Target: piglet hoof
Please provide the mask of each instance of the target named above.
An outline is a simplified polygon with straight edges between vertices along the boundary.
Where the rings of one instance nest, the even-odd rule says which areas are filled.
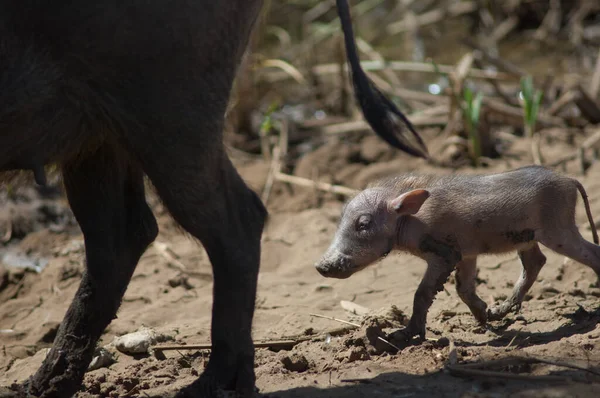
[[[501,306],[496,306],[489,309],[488,308],[487,315],[487,319],[490,321],[497,321],[502,319],[507,314],[503,314],[499,307]]]
[[[397,346],[405,346],[409,344],[412,340],[414,336],[418,336],[418,342],[421,342],[425,340],[425,328],[417,328],[409,326],[403,329],[391,333],[388,337],[391,343]]]
[[[520,309],[520,304],[514,304],[507,300],[501,304],[490,308],[487,312],[487,319],[491,321],[495,321],[503,319],[510,311],[517,313]]]

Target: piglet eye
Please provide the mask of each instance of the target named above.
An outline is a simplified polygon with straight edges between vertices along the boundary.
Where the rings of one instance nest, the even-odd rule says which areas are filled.
[[[366,214],[362,215],[357,219],[356,224],[356,229],[359,231],[365,231],[369,229],[371,225],[372,221],[372,217],[370,215]]]

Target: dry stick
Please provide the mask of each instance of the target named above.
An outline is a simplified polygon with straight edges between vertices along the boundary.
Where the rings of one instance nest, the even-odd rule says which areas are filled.
[[[367,42],[361,38],[357,36],[356,41],[358,49],[374,60],[380,61],[385,63],[384,57],[371,46]],[[392,85],[396,86],[400,86],[401,84],[400,80],[396,74],[388,67],[387,67],[382,70],[385,75],[390,81]]]
[[[520,380],[526,381],[561,382],[569,381],[570,379],[558,376],[537,376],[516,374],[507,372],[483,370],[467,368],[465,368],[460,365],[448,365],[445,367],[452,375],[459,376],[473,377],[475,376],[495,378],[502,378]]]
[[[514,105],[515,101],[510,97],[503,92],[498,83],[498,82],[492,79],[487,80],[487,81],[493,88],[496,94],[502,98],[507,104]],[[476,58],[473,63],[479,68],[484,68],[482,60]]]
[[[533,38],[540,41],[545,41],[550,33],[555,33],[558,31],[562,14],[560,4],[560,0],[550,0],[550,8],[544,17],[540,25],[533,35]]]
[[[340,19],[336,16],[332,21],[323,26],[313,34],[305,38],[294,50],[294,58],[305,54],[313,48],[317,48],[320,42],[338,31],[340,24]],[[375,8],[383,1],[381,0],[365,0],[350,8],[352,9],[351,15],[352,14],[354,20],[358,20],[363,15]]]
[[[457,112],[464,117],[464,115],[461,111],[460,102],[461,101],[464,82],[473,65],[474,57],[472,51],[463,56],[458,63],[454,72],[449,75],[452,85],[452,94],[449,105],[448,114],[450,115],[449,122],[444,130],[442,134],[443,137],[447,137],[454,132],[455,127],[458,122],[458,118],[456,116]]]
[[[529,355],[524,358],[530,359],[536,362],[543,363],[555,366],[564,367],[584,371],[595,375],[600,377],[600,372],[594,370],[583,366],[577,365],[572,363],[559,360],[555,360],[548,358],[533,355]]]
[[[360,326],[361,325],[355,323],[336,318],[328,316],[317,314],[308,314],[311,316],[327,319],[342,323],[359,328]],[[401,351],[401,349],[385,339],[378,335],[378,339],[383,342],[387,344],[398,351]]]
[[[280,156],[280,150],[278,145],[272,150],[272,158],[269,170],[267,177],[261,197],[262,202],[266,205],[268,201],[272,188],[273,184],[275,180],[275,173],[279,171],[281,167]]]
[[[157,251],[167,262],[167,264],[172,266],[182,271],[187,271],[187,267],[178,259],[179,256],[169,248],[167,244],[158,241],[154,241],[152,245]]]
[[[355,323],[332,317],[324,315],[316,314],[311,313],[310,316],[326,319],[331,320],[342,323],[358,328],[361,326],[360,325]]]
[[[404,72],[438,73],[438,71],[442,73],[452,73],[456,67],[450,65],[438,64],[436,69],[431,63],[400,61],[390,61],[386,62],[376,61],[361,61],[362,68],[366,71],[376,71],[388,68],[395,71]],[[513,82],[517,82],[521,75],[472,68],[467,77],[474,79],[490,79]],[[312,67],[312,73],[320,76],[334,74],[339,72],[339,65],[335,63],[323,64]],[[266,81],[275,82],[287,79],[291,77],[286,73],[278,70],[271,70],[263,72],[266,76]]]
[[[579,83],[575,88],[577,95],[574,100],[575,103],[581,112],[584,117],[589,121],[594,124],[600,123],[600,107],[597,101],[588,94]]]
[[[588,372],[595,375],[600,376],[600,372],[569,362],[548,358],[541,356],[527,354],[526,356],[513,356],[502,358],[481,362],[466,363],[458,365],[462,368],[467,369],[473,369],[485,367],[504,367],[526,363],[543,363],[555,366],[564,367]]]
[[[592,98],[593,99],[597,101],[600,88],[600,49],[599,49],[594,71],[591,82],[590,87],[590,94]]]
[[[201,344],[172,345],[161,345],[149,347],[155,351],[161,351],[184,350],[208,350],[212,349],[212,345],[209,343],[205,343]],[[282,348],[291,346],[296,345],[301,341],[298,340],[272,340],[274,341],[259,342],[255,342],[254,345],[255,348]],[[308,340],[312,337],[307,337],[306,340]]]
[[[292,65],[282,60],[278,59],[268,59],[263,62],[261,66],[266,68],[271,67],[279,68],[295,80],[298,84],[305,85],[307,84],[306,78],[302,74],[301,72]]]
[[[492,55],[482,47],[475,43],[471,38],[465,38],[460,41],[471,49],[480,51],[486,61],[492,64],[498,68],[509,74],[519,77],[527,75],[527,71],[509,62],[497,57]]]
[[[285,348],[292,347],[302,342],[312,340],[319,336],[300,336],[295,338],[289,339],[266,341],[258,342],[254,342],[254,347],[259,348]],[[208,350],[212,349],[211,343],[203,343],[199,344],[171,345],[161,345],[151,346],[150,349],[156,352],[179,350]],[[348,326],[329,330],[319,334],[321,336],[330,335],[335,336],[344,334],[351,330],[356,329],[355,325],[352,324]]]
[[[569,161],[574,160],[581,156],[580,154],[582,150],[584,151],[589,149],[596,148],[600,143],[600,129],[594,133],[583,142],[580,147],[573,152],[557,160],[549,165],[551,167],[555,167]]]
[[[338,35],[338,42],[336,48],[336,54],[338,58],[339,72],[339,101],[340,107],[339,112],[344,115],[349,116],[355,111],[355,105],[354,101],[351,101],[352,96],[351,91],[351,83],[345,67],[346,63],[344,40],[344,36]]]
[[[519,332],[517,332],[513,337],[508,344],[506,348],[512,347],[511,346],[514,341],[515,341],[519,334]]]
[[[488,111],[492,111],[507,117],[508,119],[506,122],[515,126],[522,126],[523,122],[523,112],[520,108],[508,105],[504,103],[489,97],[484,97],[482,101]],[[545,113],[539,113],[535,124],[544,127],[565,127],[565,121],[561,118],[548,115]]]
[[[568,90],[563,94],[546,110],[546,114],[553,116],[562,110],[566,106],[574,101],[578,94],[572,90]]]
[[[394,87],[393,94],[406,99],[415,100],[425,102],[432,102],[440,104],[445,103],[449,100],[447,96],[432,94],[428,92],[418,91],[405,88],[401,87]]]
[[[0,242],[5,243],[9,242],[11,240],[13,232],[13,229],[12,220],[8,220],[7,225],[6,231],[5,232],[1,239],[0,237]]]
[[[583,21],[593,10],[593,1],[584,1],[580,3],[580,7],[576,11],[571,14],[571,17],[567,24],[570,29],[570,40],[575,47],[581,46],[582,40],[583,25]]]
[[[511,31],[515,29],[519,21],[519,18],[513,15],[500,23],[496,27],[492,33],[491,38],[494,42],[498,42],[505,38]]]
[[[228,145],[224,145],[229,156],[233,157],[242,158],[250,160],[255,160],[259,159],[263,156],[262,155],[252,154]]]
[[[532,136],[530,137],[531,141],[531,150],[534,163],[534,164],[539,165],[543,165],[543,160],[541,152],[541,137],[539,133],[533,132],[532,131]]]
[[[477,10],[477,2],[471,1],[465,1],[463,2],[453,3],[446,8],[439,8],[416,16],[415,26],[420,27],[438,22],[444,19],[458,16],[470,13]],[[386,29],[387,33],[391,35],[407,32],[411,28],[405,19],[389,25]]]
[[[317,3],[317,5],[311,8],[303,14],[302,18],[302,22],[305,27],[328,12],[332,8],[333,8],[335,4],[334,0],[328,0],[326,1],[322,1]]]
[[[368,123],[362,120],[358,120],[354,121],[344,122],[332,124],[321,129],[321,133],[328,135],[334,135],[362,131],[369,131],[371,128]],[[408,118],[414,126],[426,126],[443,125],[448,122],[448,115],[431,115],[424,112],[420,112],[412,116],[408,116]],[[443,107],[447,109],[446,105]]]
[[[288,153],[289,139],[289,123],[287,117],[280,122],[280,139],[279,143],[280,151],[280,155],[281,159],[286,157]]]
[[[383,342],[387,344],[398,351],[401,351],[401,349],[387,340],[383,338],[380,336],[378,336],[378,339]]]
[[[345,310],[356,315],[366,315],[372,312],[373,311],[369,308],[365,307],[350,301],[342,300],[340,302],[341,307]]]
[[[358,191],[350,188],[338,185],[334,185],[322,182],[315,181],[308,179],[279,172],[275,172],[275,180],[310,188],[316,188],[316,189],[346,196],[354,196]]]
[[[261,198],[263,203],[267,204],[273,184],[275,179],[275,175],[281,171],[282,165],[281,159],[286,157],[288,150],[289,140],[288,135],[289,127],[287,119],[283,119],[280,123],[279,143],[273,150],[271,163]]]

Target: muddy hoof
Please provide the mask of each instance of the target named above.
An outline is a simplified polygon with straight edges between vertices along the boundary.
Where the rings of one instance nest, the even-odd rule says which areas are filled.
[[[399,348],[403,348],[409,345],[414,342],[420,343],[425,340],[425,332],[421,333],[409,327],[390,333],[388,337],[390,342]],[[413,339],[416,335],[417,339]]]
[[[492,307],[487,310],[487,317],[488,321],[497,321],[503,319],[508,313],[512,312],[517,313],[520,309],[521,306],[518,304],[513,304],[509,302],[503,302],[502,304]]]

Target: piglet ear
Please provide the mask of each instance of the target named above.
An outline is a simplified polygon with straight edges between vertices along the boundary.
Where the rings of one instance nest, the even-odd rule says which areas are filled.
[[[396,198],[391,200],[388,205],[390,209],[395,212],[399,215],[416,214],[419,210],[425,201],[430,195],[429,191],[422,189],[417,189],[404,193]]]

